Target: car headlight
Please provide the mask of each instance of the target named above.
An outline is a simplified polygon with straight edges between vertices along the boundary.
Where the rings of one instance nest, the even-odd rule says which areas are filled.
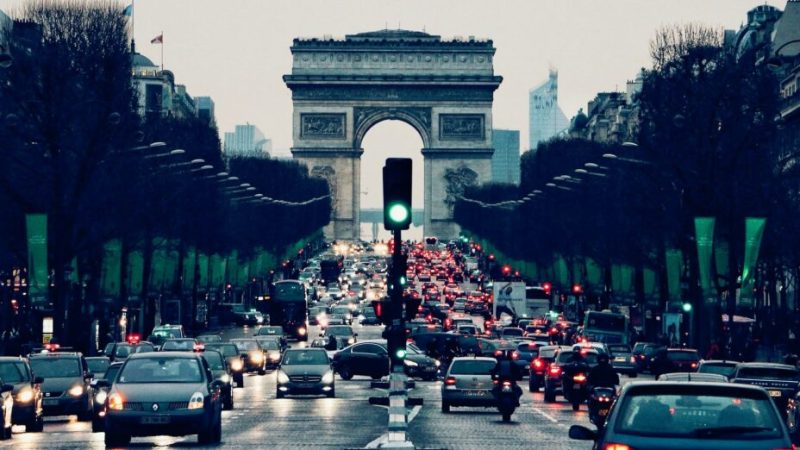
[[[28,387],[24,388],[18,392],[16,396],[16,400],[21,403],[27,403],[33,400],[34,394],[32,389]]]
[[[351,345],[355,343],[355,339],[352,337],[348,338],[348,341],[347,341],[349,345]]]
[[[199,409],[203,408],[204,404],[204,395],[200,392],[194,392],[190,398],[188,406],[188,409],[192,410],[195,409]]]
[[[420,365],[414,361],[407,359],[405,359],[404,362],[405,365],[409,367],[417,367]]]
[[[277,374],[277,382],[280,384],[286,384],[290,382],[288,375],[287,375],[282,371],[278,371]]]
[[[274,361],[278,361],[279,360],[281,356],[279,351],[271,351],[270,353],[269,351],[269,356],[270,360]]]
[[[434,363],[437,368],[441,366],[441,362],[438,360],[434,360]]]
[[[231,381],[231,376],[226,373],[227,374],[223,374],[220,378],[220,382],[221,381],[226,384],[230,383]]]
[[[241,371],[243,368],[243,364],[241,360],[237,359],[231,362],[231,369],[234,371]]]
[[[334,375],[333,371],[327,371],[329,372],[325,373],[321,379],[321,382],[325,384],[330,384],[334,382]]]
[[[258,363],[262,362],[263,360],[263,354],[259,351],[253,351],[249,353],[249,357],[253,362]]]
[[[100,390],[95,396],[95,403],[101,404],[105,403],[106,399],[107,399],[108,395],[106,391]]]
[[[298,333],[300,336],[304,336],[306,333],[306,329],[302,327],[298,328]]]
[[[107,403],[110,410],[123,410],[124,404],[124,399],[119,393],[114,393],[110,395],[109,394]]]
[[[84,392],[84,387],[80,385],[76,385],[69,389],[68,394],[74,397],[76,397],[81,396]]]

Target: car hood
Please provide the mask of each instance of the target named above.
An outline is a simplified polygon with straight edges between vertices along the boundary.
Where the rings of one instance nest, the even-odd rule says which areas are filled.
[[[59,377],[60,378],[45,378],[41,388],[43,392],[60,392],[65,391],[76,385],[83,385],[83,379],[80,377],[67,377],[63,378]]]
[[[296,375],[317,375],[321,376],[331,370],[330,366],[324,365],[281,365],[281,370],[289,376]]]
[[[149,401],[166,402],[184,402],[189,400],[193,393],[198,392],[205,393],[207,389],[204,383],[137,383],[125,384],[115,383],[112,390],[122,395],[126,402],[145,402]]]
[[[425,355],[413,354],[407,354],[406,357],[407,359],[415,362],[420,365],[435,365],[434,359]]]

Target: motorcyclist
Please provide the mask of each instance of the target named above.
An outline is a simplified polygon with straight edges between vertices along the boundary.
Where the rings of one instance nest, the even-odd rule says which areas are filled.
[[[582,351],[573,351],[562,368],[562,387],[565,397],[569,399],[569,396],[572,391],[573,383],[574,383],[573,376],[578,373],[588,373],[590,368],[588,363],[585,359]]]
[[[496,382],[492,392],[495,397],[499,395],[503,382],[507,381],[511,382],[514,391],[516,395],[516,406],[519,406],[519,399],[522,394],[522,389],[518,386],[517,381],[522,378],[522,371],[516,363],[517,354],[512,350],[500,351],[496,356],[498,361],[491,373],[492,380]]]
[[[609,356],[605,353],[601,353],[598,357],[598,363],[595,367],[591,369],[587,377],[588,385],[592,387],[605,387],[614,388],[620,384],[619,376],[609,362]]]

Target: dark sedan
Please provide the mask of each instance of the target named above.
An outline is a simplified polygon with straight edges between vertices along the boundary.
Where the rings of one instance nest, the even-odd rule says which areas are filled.
[[[324,395],[328,397],[335,397],[335,380],[333,368],[325,350],[316,348],[306,349],[289,349],[284,354],[276,374],[277,380],[276,397],[281,398],[286,395],[301,394],[309,394]]]
[[[14,401],[12,420],[15,425],[25,425],[28,432],[41,432],[43,428],[43,395],[41,389],[42,378],[34,375],[27,361],[19,357],[0,357],[0,379],[14,387],[12,392]]]
[[[200,354],[189,352],[158,352],[133,355],[128,359],[118,375],[108,395],[105,431],[105,444],[110,447],[127,446],[132,436],[168,435],[179,436],[196,433],[200,444],[220,443],[221,439],[221,383],[213,379],[210,368]]]
[[[255,339],[232,339],[231,343],[235,344],[239,351],[244,365],[244,372],[256,372],[260,375],[266,375],[266,358],[263,351]]]
[[[233,381],[228,364],[222,354],[214,350],[207,350],[202,353],[203,357],[211,370],[213,378],[221,383],[221,391],[223,410],[230,410],[234,408],[233,387]]]
[[[355,375],[369,376],[375,380],[389,374],[390,366],[390,361],[385,341],[364,341],[348,347],[336,353],[333,359],[333,365],[342,379],[349,380]],[[417,377],[427,380],[432,380],[436,378],[439,365],[438,361],[427,356],[414,345],[410,344],[407,347],[407,353],[404,364],[404,372],[411,377]]]
[[[672,348],[668,349],[661,349],[654,355],[650,363],[650,369],[652,374],[657,377],[662,374],[676,372],[696,372],[699,365],[700,358],[697,350],[677,348]]]
[[[243,374],[244,370],[244,363],[240,352],[237,346],[232,343],[210,343],[212,344],[206,344],[204,351],[212,350],[220,352],[226,360],[231,370],[231,374],[234,383],[234,387],[239,388],[244,388],[244,378]]]
[[[794,399],[798,390],[798,382],[800,382],[800,371],[795,367],[790,365],[767,363],[740,363],[733,374],[730,378],[733,383],[755,385],[766,389],[780,411],[784,413],[787,409],[790,399]]]
[[[53,352],[29,355],[29,361],[34,374],[43,378],[42,386],[44,412],[46,416],[65,415],[75,414],[81,422],[91,420],[93,413],[93,390],[90,384],[92,376],[81,353],[67,352]]]

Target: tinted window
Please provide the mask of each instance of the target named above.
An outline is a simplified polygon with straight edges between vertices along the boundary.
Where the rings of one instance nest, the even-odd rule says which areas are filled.
[[[348,326],[332,326],[325,330],[325,336],[349,336],[353,334],[352,328]]]
[[[505,336],[521,336],[524,334],[522,330],[517,328],[506,328],[508,329],[503,329],[502,335]]]
[[[131,383],[198,383],[203,381],[202,373],[200,365],[197,360],[188,358],[148,358],[146,359],[134,359],[127,362],[119,375],[117,382],[122,384]]]
[[[143,344],[141,343],[133,347],[133,353],[142,353],[153,352],[155,351],[155,347],[153,345],[149,344]]]
[[[352,348],[354,352],[367,353],[381,355],[387,352],[381,347],[377,345],[369,344],[364,344]]]
[[[699,355],[695,352],[685,352],[682,351],[678,352],[667,352],[667,356],[669,360],[678,361],[695,361],[699,360]]]
[[[626,330],[625,317],[622,315],[591,312],[587,314],[586,324],[587,328],[598,330],[601,330],[617,332],[625,332]]]
[[[44,378],[73,377],[78,377],[82,376],[82,372],[80,362],[77,358],[46,358],[35,358],[31,359],[30,364],[33,371],[36,375]]]
[[[269,350],[280,350],[281,348],[280,343],[275,340],[269,339],[265,339],[261,340],[257,340],[262,349]]]
[[[181,351],[192,350],[194,349],[194,341],[166,341],[162,347],[163,352],[164,351],[177,350]]]
[[[125,358],[129,356],[131,352],[131,346],[127,345],[118,345],[115,350],[114,355],[117,358]]]
[[[279,282],[274,285],[274,296],[283,300],[303,300],[305,297],[305,291],[303,286],[301,283],[289,282]]]
[[[108,380],[112,382],[114,381],[122,366],[121,364],[113,366],[112,366],[107,369],[103,377],[106,380]]]
[[[721,374],[727,377],[731,376],[735,370],[735,365],[713,364],[704,363],[699,366],[698,372],[703,373]]]
[[[96,375],[102,375],[107,369],[110,363],[108,359],[103,358],[99,358],[95,359],[94,358],[88,359],[86,361],[89,371]],[[0,375],[0,379],[6,379]]]
[[[609,344],[608,349],[612,354],[623,353],[630,353],[631,351],[629,347],[628,346],[620,345],[610,345]]]
[[[233,344],[215,345],[207,345],[204,347],[208,350],[213,350],[218,351],[222,353],[224,357],[238,356],[239,352],[238,348]]]
[[[798,371],[789,369],[777,368],[743,368],[738,371],[736,378],[753,378],[760,379],[781,380],[798,381],[800,378]]]
[[[0,379],[5,383],[19,383],[25,381],[29,381],[29,377],[27,371],[23,362],[19,361],[13,362],[0,362]]]
[[[225,363],[221,354],[214,351],[209,352],[204,352],[202,356],[204,357],[209,366],[213,370],[225,370]]]
[[[467,375],[489,375],[496,365],[496,361],[480,360],[462,360],[460,361],[454,361],[452,364],[449,372],[452,374]]]
[[[314,350],[289,350],[284,355],[282,363],[284,365],[327,365],[329,362],[327,355],[324,351]]]

